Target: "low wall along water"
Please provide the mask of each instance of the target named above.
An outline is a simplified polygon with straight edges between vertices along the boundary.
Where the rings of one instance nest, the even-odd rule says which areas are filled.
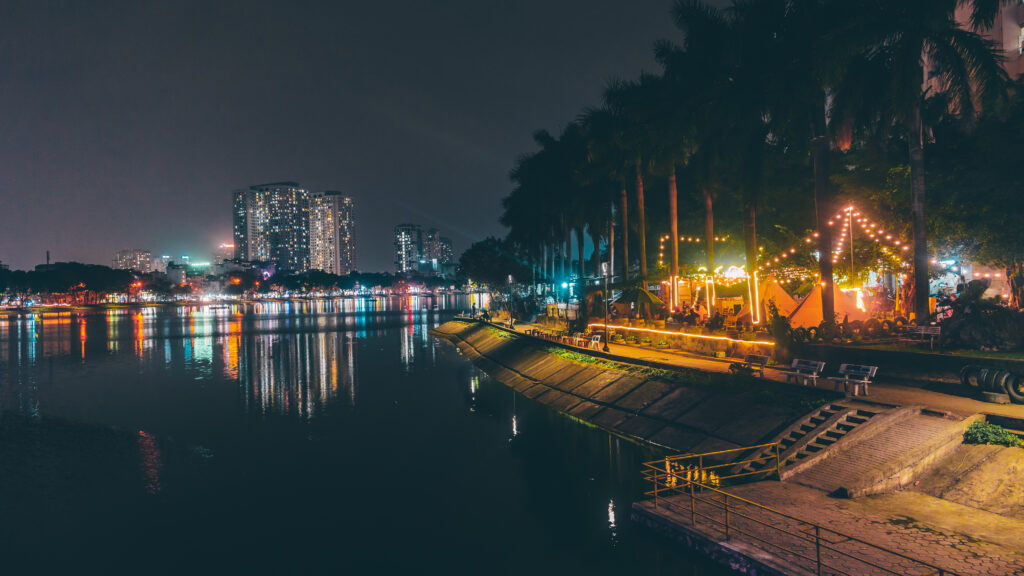
[[[827,392],[747,377],[708,373],[697,370],[666,370],[615,362],[587,354],[584,350],[572,350],[483,323],[452,321],[437,327],[434,334],[455,344],[469,359],[495,379],[527,396],[573,417],[601,427],[625,437],[681,451],[708,452],[758,444],[769,440],[799,418],[834,396]]]

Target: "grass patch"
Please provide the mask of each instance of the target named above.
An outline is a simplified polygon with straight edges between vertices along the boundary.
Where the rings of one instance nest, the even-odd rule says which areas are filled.
[[[484,326],[485,330],[490,332],[499,338],[504,339],[511,339],[515,337],[513,335],[503,330],[501,330],[492,326]]]
[[[972,424],[964,433],[964,442],[968,444],[992,444],[1013,447],[1019,447],[1023,444],[1021,438],[1011,433],[1001,426],[978,421]]]
[[[545,347],[544,352],[578,363],[585,364],[601,368],[618,370],[625,372],[631,372],[631,370],[625,365],[586,354],[576,352],[562,348],[556,347]]]

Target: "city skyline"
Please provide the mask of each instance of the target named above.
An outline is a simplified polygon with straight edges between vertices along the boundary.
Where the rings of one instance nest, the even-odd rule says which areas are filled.
[[[553,5],[532,0],[485,11],[476,3],[461,1],[433,7],[412,3],[403,10],[372,4],[318,6],[256,0],[239,6],[193,2],[138,4],[118,1],[83,5],[74,10],[32,3],[6,8],[0,27],[6,45],[0,59],[6,80],[2,94],[5,136],[0,145],[0,202],[9,218],[0,233],[0,261],[22,270],[44,262],[47,249],[55,260],[109,264],[114,251],[146,246],[157,254],[203,254],[232,237],[231,200],[223,192],[254,182],[297,180],[312,189],[339,189],[360,204],[359,267],[379,271],[392,269],[392,230],[397,223],[413,221],[448,231],[458,252],[487,235],[501,235],[499,200],[512,189],[506,177],[515,155],[529,145],[536,125],[558,131],[568,113],[598,100],[605,81],[656,65],[650,49],[652,38],[675,36],[665,0],[629,4],[573,1]]]

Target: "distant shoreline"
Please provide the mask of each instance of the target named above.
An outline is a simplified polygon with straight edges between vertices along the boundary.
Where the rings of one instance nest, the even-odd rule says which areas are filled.
[[[449,296],[469,296],[476,293],[460,293],[396,295],[309,296],[296,296],[285,298],[249,299],[226,301],[217,300],[205,301],[192,301],[184,300],[169,302],[106,303],[57,305],[43,305],[28,307],[0,307],[0,318],[37,315],[56,316],[70,316],[100,311],[145,309],[152,308],[211,307],[215,309],[229,309],[234,306],[247,306],[280,303],[297,303],[317,301],[400,299],[415,297],[433,300]],[[390,310],[378,310],[371,312],[382,313],[399,313],[408,311]],[[462,309],[454,307],[444,310],[456,312]]]

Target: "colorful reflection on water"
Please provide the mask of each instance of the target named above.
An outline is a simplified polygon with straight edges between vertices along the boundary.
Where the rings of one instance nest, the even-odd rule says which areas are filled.
[[[418,352],[433,356],[434,344],[428,334],[430,325],[486,301],[486,294],[438,297],[419,296],[333,299],[191,306],[151,306],[76,313],[68,312],[27,315],[0,321],[0,363],[6,364],[6,381],[11,385],[0,391],[0,411],[9,410],[40,416],[39,362],[70,359],[81,365],[97,361],[124,363],[129,351],[137,362],[138,373],[148,373],[157,368],[186,373],[193,380],[214,378],[239,381],[243,406],[249,411],[313,417],[321,405],[339,396],[352,406],[356,399],[354,343],[393,326],[400,334],[399,360],[406,372],[412,368]]]
[[[582,424],[523,397],[479,371],[451,346],[430,336],[430,328],[480,301],[438,302],[413,297],[384,301],[277,302],[245,306],[205,306],[122,309],[83,315],[31,316],[0,324],[0,568],[6,573],[67,573],[98,565],[113,573],[285,574],[302,573],[409,574],[629,573],[641,566],[645,574],[703,575],[724,573],[627,521],[631,503],[642,494],[640,463],[659,454]]]

